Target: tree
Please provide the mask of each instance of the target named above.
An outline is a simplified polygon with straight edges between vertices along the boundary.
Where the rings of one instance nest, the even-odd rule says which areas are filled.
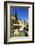
[[[16,8],[15,10],[15,16],[16,18],[15,23],[18,24],[19,24],[18,20],[17,16],[18,18]]]
[[[26,26],[25,25],[24,30],[29,31],[29,25],[27,23]]]

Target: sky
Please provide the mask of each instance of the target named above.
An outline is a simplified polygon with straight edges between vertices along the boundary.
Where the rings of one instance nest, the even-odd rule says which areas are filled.
[[[24,19],[28,20],[28,7],[10,7],[10,15],[16,16],[15,15],[15,11],[16,11],[18,19],[22,20],[26,20]]]

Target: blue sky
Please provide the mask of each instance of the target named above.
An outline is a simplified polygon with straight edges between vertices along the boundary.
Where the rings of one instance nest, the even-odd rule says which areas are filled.
[[[24,20],[24,19],[28,20],[28,7],[10,7],[10,15],[16,16],[15,15],[15,11],[16,9],[17,16],[19,19]]]

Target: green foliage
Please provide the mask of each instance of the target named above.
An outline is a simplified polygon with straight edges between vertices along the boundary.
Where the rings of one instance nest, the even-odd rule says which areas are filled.
[[[27,23],[26,26],[25,25],[24,30],[29,31],[29,25]]]

